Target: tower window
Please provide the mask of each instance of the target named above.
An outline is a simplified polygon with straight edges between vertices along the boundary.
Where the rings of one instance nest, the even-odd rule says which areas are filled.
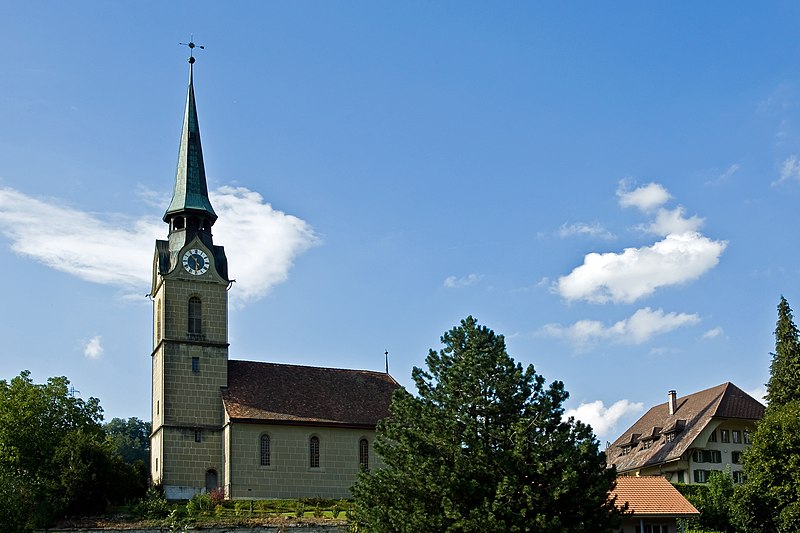
[[[310,461],[309,466],[312,468],[319,468],[320,464],[320,446],[319,437],[313,436],[310,440]]]
[[[202,431],[200,430],[195,430],[194,433],[194,438],[195,442],[199,443],[202,442]]]
[[[200,371],[199,357],[192,357],[191,362],[191,366],[193,374],[194,373],[199,373]]]
[[[201,306],[201,300],[197,297],[193,297],[189,299],[188,308],[188,334],[190,339],[196,340],[200,340],[202,335]]]
[[[162,323],[161,319],[162,315],[162,304],[160,298],[157,303],[156,331],[156,342],[160,341],[162,336]]]
[[[265,434],[260,436],[260,464],[263,466],[270,466],[270,436]]]
[[[359,441],[359,463],[362,468],[367,469],[369,468],[369,444],[366,438]]]

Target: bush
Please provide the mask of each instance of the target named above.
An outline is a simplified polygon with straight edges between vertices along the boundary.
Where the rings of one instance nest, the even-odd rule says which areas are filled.
[[[168,516],[170,512],[170,506],[164,496],[160,486],[154,486],[148,488],[144,498],[134,505],[133,509],[134,515],[145,518],[164,518]]]
[[[216,505],[214,504],[210,495],[206,493],[198,493],[193,496],[186,505],[187,514],[191,517],[204,516],[210,516],[214,510]]]

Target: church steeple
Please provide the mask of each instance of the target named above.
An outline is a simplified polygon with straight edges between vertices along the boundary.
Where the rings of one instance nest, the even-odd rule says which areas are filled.
[[[163,218],[170,226],[170,232],[187,229],[187,233],[204,233],[210,235],[210,229],[216,220],[217,216],[209,200],[195,99],[193,84],[193,69],[194,57],[189,57],[190,76],[181,136],[177,169],[172,200]],[[190,48],[194,48],[193,43],[189,43]]]

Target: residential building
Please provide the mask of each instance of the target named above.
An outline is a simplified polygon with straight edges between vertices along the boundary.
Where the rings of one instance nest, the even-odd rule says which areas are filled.
[[[765,406],[731,383],[724,384],[679,398],[674,390],[668,392],[668,401],[652,408],[609,446],[606,453],[608,462],[616,467],[619,474],[625,476],[662,476],[673,482],[692,483],[706,483],[711,471],[729,468],[735,483],[743,482],[741,454],[748,446],[757,421],[763,417]]]

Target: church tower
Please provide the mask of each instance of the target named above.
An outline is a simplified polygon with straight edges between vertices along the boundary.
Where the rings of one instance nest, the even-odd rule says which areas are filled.
[[[224,247],[213,244],[212,228],[217,218],[208,196],[193,84],[194,57],[190,57],[189,81],[173,195],[163,219],[169,228],[167,240],[156,240],[151,293],[153,305],[152,400],[151,469],[153,482],[162,485],[169,500],[188,498],[198,492],[224,485],[223,412],[222,391],[228,384],[227,292],[230,284]]]

